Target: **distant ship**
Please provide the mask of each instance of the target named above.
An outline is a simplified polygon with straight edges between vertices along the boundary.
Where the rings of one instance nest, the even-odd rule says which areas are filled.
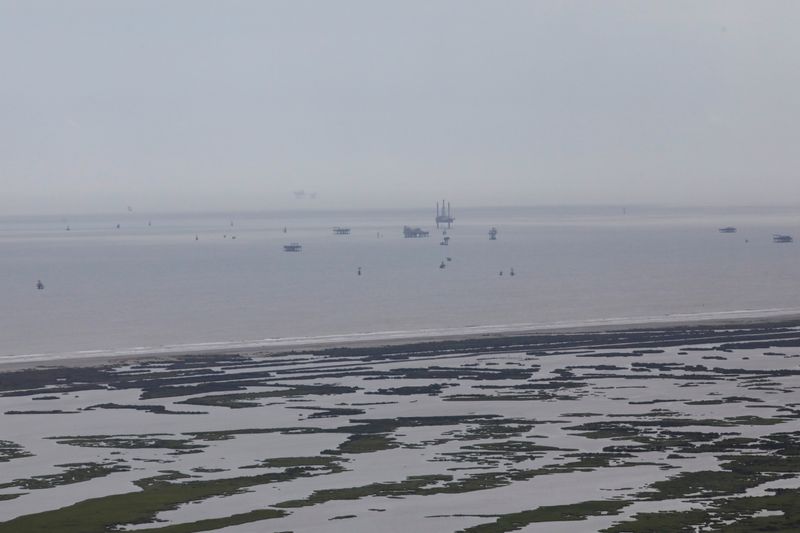
[[[773,242],[778,243],[789,243],[793,242],[793,237],[789,235],[781,234],[773,234]]]
[[[496,239],[498,232],[496,228],[494,227],[492,227],[488,234],[489,234],[490,240],[496,240]]]
[[[285,252],[298,252],[302,251],[302,246],[298,243],[294,242],[283,246]]]
[[[723,227],[718,230],[721,233],[735,233],[737,232],[737,228],[729,226],[727,227]]]
[[[41,280],[38,280],[36,286],[36,287],[38,290],[42,290],[45,288],[44,285]]]
[[[429,231],[422,230],[421,228],[413,228],[409,226],[404,226],[403,233],[405,238],[421,238],[429,236]]]
[[[337,235],[349,235],[351,231],[351,229],[350,228],[342,227],[338,227],[338,226],[333,228],[333,233]]]

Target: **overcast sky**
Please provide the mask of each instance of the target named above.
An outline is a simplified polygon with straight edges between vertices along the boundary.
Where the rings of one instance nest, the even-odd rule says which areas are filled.
[[[449,1],[156,1],[0,0],[0,214],[111,212],[134,206],[141,211],[252,209],[307,207],[427,206],[444,195],[456,205],[623,204],[800,204],[800,2],[790,1]],[[294,199],[294,191],[317,192],[317,199]]]

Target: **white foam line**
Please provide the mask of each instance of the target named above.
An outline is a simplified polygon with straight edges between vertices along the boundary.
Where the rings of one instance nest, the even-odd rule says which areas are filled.
[[[269,349],[303,346],[347,344],[356,342],[434,339],[436,338],[510,333],[520,333],[564,329],[606,326],[646,325],[663,323],[734,319],[762,319],[800,314],[800,308],[771,308],[773,309],[743,310],[676,314],[642,317],[620,317],[552,322],[548,323],[522,323],[495,325],[481,325],[446,328],[434,328],[414,330],[398,330],[339,334],[305,337],[276,337],[254,340],[178,344],[111,349],[98,349],[56,353],[40,353],[0,356],[0,364],[13,363],[31,363],[75,359],[100,358],[131,356],[262,348]]]

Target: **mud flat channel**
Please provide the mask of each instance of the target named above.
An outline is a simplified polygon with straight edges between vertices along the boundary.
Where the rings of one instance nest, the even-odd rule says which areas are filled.
[[[66,532],[146,531],[164,533],[286,531],[409,531],[422,532],[585,531],[628,532],[663,531],[798,531],[800,523],[800,320],[742,324],[691,325],[595,332],[551,333],[429,342],[379,347],[328,348],[305,352],[204,354],[93,366],[51,367],[0,372],[0,532]]]

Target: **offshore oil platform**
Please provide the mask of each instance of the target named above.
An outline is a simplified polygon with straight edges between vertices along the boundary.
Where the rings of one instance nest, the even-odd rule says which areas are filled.
[[[404,226],[403,231],[405,238],[424,238],[429,236],[429,231],[427,231],[417,227]]]
[[[445,212],[445,201],[443,198],[440,212],[439,204],[437,201],[436,208],[436,215],[435,222],[438,229],[440,224],[447,224],[447,228],[450,228],[455,219],[454,218],[451,213],[450,203],[448,201]]]

